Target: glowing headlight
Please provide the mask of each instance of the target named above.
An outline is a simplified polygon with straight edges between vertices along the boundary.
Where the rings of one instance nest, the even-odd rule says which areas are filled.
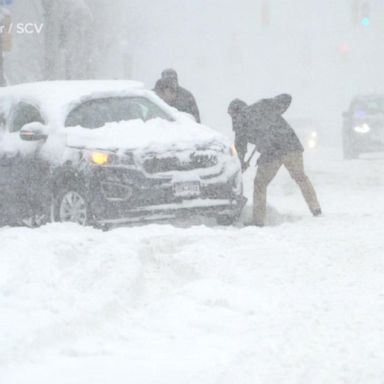
[[[310,136],[311,136],[312,139],[317,139],[318,137],[318,133],[316,131],[312,131]]]
[[[232,157],[237,157],[238,155],[237,149],[236,148],[234,144],[232,144],[230,148],[230,153]]]
[[[364,124],[357,126],[354,127],[354,131],[358,133],[365,134],[369,132],[371,131],[369,130],[371,130],[369,125],[365,123]]]
[[[91,152],[89,158],[91,162],[97,165],[104,165],[108,163],[109,159],[109,154],[104,152],[98,151],[93,151],[95,152]]]
[[[311,149],[313,149],[317,147],[317,140],[313,138],[310,138],[308,141],[308,147]]]

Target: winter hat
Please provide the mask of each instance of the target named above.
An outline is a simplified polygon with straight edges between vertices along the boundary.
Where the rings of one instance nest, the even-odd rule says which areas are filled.
[[[177,72],[173,69],[165,69],[161,74],[162,79],[174,79],[178,80],[178,76]]]
[[[232,116],[238,113],[247,106],[247,103],[240,99],[235,99],[229,104],[228,109],[228,114]]]

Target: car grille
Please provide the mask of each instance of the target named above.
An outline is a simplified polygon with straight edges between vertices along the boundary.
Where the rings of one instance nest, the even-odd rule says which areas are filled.
[[[165,157],[158,157],[154,156],[146,159],[143,164],[145,171],[150,174],[167,172],[174,171],[187,171],[196,169],[209,168],[217,165],[218,160],[216,155],[210,153],[208,154],[199,154],[193,153],[188,156],[183,156],[179,157],[175,156]]]
[[[106,183],[121,184],[127,185],[132,184],[132,180],[133,178],[132,173],[127,172],[125,169],[113,168],[105,168],[102,173],[101,180]]]

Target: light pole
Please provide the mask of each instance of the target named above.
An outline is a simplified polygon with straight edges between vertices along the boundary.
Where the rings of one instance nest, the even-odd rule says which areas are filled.
[[[0,5],[0,31],[1,29],[0,38],[0,87],[4,87],[6,85],[4,73],[4,67],[3,50],[3,46],[4,26],[4,21],[5,13],[4,9],[2,5]]]
[[[44,21],[45,25],[44,32],[45,30],[44,43],[44,79],[52,79],[55,67],[54,51],[54,47],[52,43],[54,39],[53,34],[53,23],[52,19],[53,7],[54,5],[52,0],[42,0],[42,4],[44,16]]]

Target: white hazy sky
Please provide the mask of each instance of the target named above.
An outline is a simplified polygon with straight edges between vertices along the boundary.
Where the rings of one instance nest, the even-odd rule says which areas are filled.
[[[290,92],[295,98],[288,115],[315,119],[339,135],[341,123],[341,114],[356,93],[384,92],[382,69],[384,65],[384,0],[102,0],[82,0],[88,4],[93,15],[97,39],[103,39],[103,44],[95,48],[95,59],[99,67],[98,77],[109,78],[132,78],[144,81],[148,87],[152,87],[164,68],[172,67],[178,70],[181,84],[193,92],[197,98],[203,121],[215,128],[227,133],[231,132],[230,121],[226,113],[227,105],[236,96],[250,102],[282,92]],[[6,57],[8,78],[19,82],[36,79],[43,58],[44,36],[16,36],[13,52]],[[41,0],[15,0],[11,8],[15,21],[44,21],[39,5]],[[352,25],[353,5],[358,2],[368,1],[371,5],[371,25],[367,28]],[[263,3],[268,3],[270,8],[270,24],[268,28],[262,28],[261,15]],[[345,46],[349,51],[344,57],[340,52],[341,46]]]
[[[182,85],[194,92],[197,98],[205,121],[228,132],[231,126],[226,114],[227,103],[234,97],[240,97],[249,102],[281,92],[291,92],[295,98],[290,114],[321,119],[325,124],[339,126],[341,111],[345,109],[351,97],[356,93],[383,92],[381,69],[384,63],[384,29],[384,0],[371,0],[371,26],[367,28],[352,25],[354,0],[239,0],[135,0],[128,2],[123,0],[119,5],[121,23],[127,43],[125,50],[129,50],[133,61],[132,76],[144,80],[148,86],[152,85],[164,67],[173,67],[178,71]],[[264,29],[261,24],[262,2],[270,3],[270,26]],[[350,51],[344,58],[340,51],[342,45],[348,46]]]

